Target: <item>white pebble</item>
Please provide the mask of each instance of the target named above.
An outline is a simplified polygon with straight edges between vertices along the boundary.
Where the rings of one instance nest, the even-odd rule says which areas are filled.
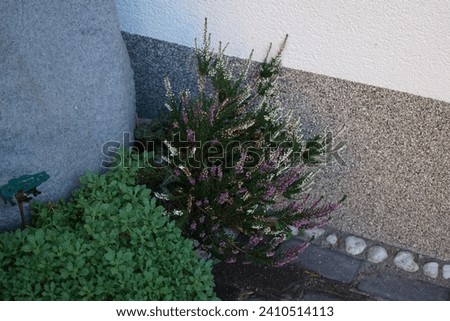
[[[317,238],[326,232],[325,231],[323,228],[318,228],[316,227],[311,229],[305,230],[305,236],[308,238],[313,238],[311,237]]]
[[[362,253],[366,247],[367,246],[366,242],[362,239],[354,236],[348,236],[345,241],[346,249],[347,253],[354,255],[357,255]]]
[[[424,274],[429,277],[433,278],[437,278],[439,266],[437,262],[429,262],[425,264],[424,263],[423,270]]]
[[[335,234],[331,234],[327,236],[326,239],[326,240],[329,244],[334,245],[337,243],[337,239],[338,240],[336,235]]]
[[[443,278],[446,279],[450,279],[450,265],[448,264],[444,265],[443,266]]]
[[[396,256],[394,259],[394,264],[401,269],[407,272],[415,272],[419,270],[419,265],[414,261],[414,257],[410,252],[404,251],[400,251]]]
[[[379,263],[385,260],[388,256],[388,254],[385,248],[381,246],[374,246],[370,248],[368,252],[368,261],[374,263]]]
[[[293,236],[297,236],[299,233],[299,229],[297,227],[293,226],[289,226],[290,229]]]

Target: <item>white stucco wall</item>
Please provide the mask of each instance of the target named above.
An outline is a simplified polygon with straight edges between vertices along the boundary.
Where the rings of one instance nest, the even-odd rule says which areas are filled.
[[[246,58],[251,49],[255,49],[255,59],[259,60],[263,57],[270,42],[278,44],[287,32],[289,38],[283,61],[284,66],[420,95],[450,102],[450,0],[417,0],[403,1],[379,0],[235,0],[116,0],[122,30],[132,33],[193,47],[193,39],[202,37],[204,17],[208,17],[209,29],[213,36],[213,44],[219,40],[230,43],[227,54]]]

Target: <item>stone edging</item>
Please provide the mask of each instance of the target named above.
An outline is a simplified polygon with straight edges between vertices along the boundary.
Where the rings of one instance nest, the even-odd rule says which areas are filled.
[[[421,279],[432,283],[450,287],[450,262],[438,260],[427,256],[397,247],[339,231],[335,229],[315,228],[307,230],[301,236],[296,229],[292,231],[296,238],[304,241],[309,240],[314,237],[312,243],[316,244],[320,246],[337,250],[353,257],[359,258],[376,265],[385,265],[385,268],[401,273],[415,279]]]

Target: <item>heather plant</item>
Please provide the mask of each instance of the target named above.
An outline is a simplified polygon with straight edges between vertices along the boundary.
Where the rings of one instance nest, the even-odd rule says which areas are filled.
[[[192,96],[188,90],[177,95],[171,90],[170,81],[166,79],[168,117],[165,121],[168,127],[163,150],[152,152],[154,157],[158,156],[164,164],[153,162],[140,170],[139,181],[151,185],[157,198],[165,205],[186,236],[195,239],[198,249],[227,262],[264,262],[278,267],[294,259],[299,252],[306,247],[306,243],[285,253],[279,253],[278,248],[281,243],[290,237],[293,229],[305,229],[326,223],[331,213],[340,203],[324,204],[322,198],[312,199],[308,189],[326,151],[328,141],[326,135],[319,135],[309,139],[302,138],[300,123],[282,108],[277,98],[276,82],[281,70],[281,56],[287,36],[274,56],[270,56],[270,49],[255,73],[250,72],[252,53],[244,66],[237,72],[224,54],[225,48],[220,43],[217,52],[211,49],[211,36],[207,33],[206,22],[202,48],[195,46],[198,76],[198,93]]]

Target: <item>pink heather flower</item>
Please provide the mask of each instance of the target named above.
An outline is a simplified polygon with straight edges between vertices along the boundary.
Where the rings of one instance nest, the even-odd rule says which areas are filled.
[[[259,169],[261,173],[267,173],[271,172],[274,168],[273,162],[264,162],[260,167]]]
[[[174,171],[173,170],[175,176],[180,176],[181,173],[179,169],[177,168],[175,168]]]
[[[303,244],[297,247],[294,247],[287,251],[284,255],[285,255],[284,258],[274,263],[273,267],[280,267],[292,261],[297,258],[298,254],[308,247],[309,243],[303,243]]]
[[[338,205],[339,204],[329,204],[316,209],[312,208],[310,210],[308,214],[308,216],[312,217],[313,218],[320,218],[328,215],[333,211],[337,209]]]
[[[230,258],[229,258],[224,262],[229,263],[235,263],[236,262],[236,258],[234,257]]]
[[[189,183],[194,186],[196,182],[194,178],[193,177],[189,177]]]
[[[187,124],[188,122],[188,118],[187,113],[184,109],[182,112],[182,120],[184,124]]]
[[[209,205],[209,200],[205,197],[203,201],[203,203],[205,206]]]
[[[314,203],[310,208],[311,209],[313,209],[322,201],[323,197],[321,197],[315,202]]]
[[[261,240],[262,242],[262,238],[261,236],[257,236],[255,235],[251,237],[250,238],[248,242],[249,247],[253,248],[254,247],[260,243]]]
[[[219,166],[218,168],[217,166],[217,176],[219,179],[222,178],[223,174],[222,169],[223,168]]]
[[[183,92],[181,96],[181,100],[183,108],[186,109],[187,109],[187,108],[189,104],[189,96],[188,92]]]
[[[274,160],[278,159],[280,157],[282,150],[280,147],[277,147],[271,159]]]
[[[194,113],[194,116],[197,122],[197,125],[201,114],[201,108],[200,104],[197,104],[197,108],[195,109],[193,113]]]
[[[307,229],[311,229],[317,227],[321,227],[327,224],[330,221],[327,219],[325,219],[319,222],[309,222],[308,226],[307,224]]]
[[[242,264],[247,265],[251,264],[251,262],[249,261],[243,261]]]
[[[232,253],[235,255],[237,255],[239,252],[239,250],[235,249],[231,251],[233,252]]]
[[[214,165],[210,167],[210,173],[211,177],[215,176],[217,168],[218,167]]]
[[[228,201],[229,197],[229,196],[228,192],[225,192],[221,193],[218,199],[218,203],[222,205],[223,204]]]
[[[199,221],[202,225],[205,221],[205,216],[203,215],[199,218]]]
[[[242,174],[243,172],[244,164],[247,157],[247,149],[244,149],[241,154],[241,157],[237,163],[236,162],[235,168],[235,172],[238,174]]]
[[[223,248],[224,247],[226,246],[226,242],[225,241],[221,241],[219,244],[219,246]]]
[[[273,257],[275,255],[275,251],[271,250],[267,252],[266,253],[266,257]]]
[[[197,225],[194,221],[192,224],[191,222],[190,228],[193,230],[195,230],[197,226]]]
[[[197,200],[195,203],[195,204],[197,207],[201,207],[202,205],[202,201],[201,200]],[[202,223],[204,222],[199,222]]]
[[[300,176],[299,174],[303,171],[303,167],[297,167],[292,169],[287,173],[283,176],[278,179],[277,182],[277,186],[281,193],[283,193],[293,184],[298,180]]]
[[[295,212],[301,211],[304,210],[305,205],[308,200],[310,196],[308,193],[304,198],[302,202],[294,201],[290,204],[291,210]]]
[[[186,131],[187,137],[187,141],[192,143],[193,142],[195,141],[195,134],[193,130],[189,128]]]
[[[294,221],[292,224],[294,227],[299,229],[304,227],[305,226],[309,224],[309,221],[305,219],[302,220]]]
[[[219,224],[215,224],[212,228],[212,231],[214,231],[218,230],[219,226]]]
[[[246,178],[249,179],[251,179],[252,175],[251,177],[251,172],[247,172],[246,174]]]
[[[272,239],[270,243],[272,247],[276,248],[278,246],[286,239],[286,237],[283,233],[283,235],[279,237],[275,237]]]
[[[217,176],[220,180],[222,178],[223,174],[221,167],[219,167],[221,166],[217,167]]]
[[[270,198],[275,194],[276,190],[275,186],[271,185],[270,185],[268,189],[264,195],[263,198],[264,200],[268,200]]]
[[[179,128],[179,124],[176,120],[174,123],[173,121],[173,128]]]
[[[210,124],[213,125],[214,120],[215,116],[215,113],[217,106],[218,105],[214,104],[211,107],[210,111],[209,120]]]
[[[207,179],[208,177],[208,169],[206,168],[204,168],[201,172],[199,176],[199,181],[203,181]]]
[[[203,231],[199,236],[200,238],[204,239],[206,235]]]
[[[238,193],[243,194],[248,191],[247,190],[246,188],[240,188],[238,192]]]

